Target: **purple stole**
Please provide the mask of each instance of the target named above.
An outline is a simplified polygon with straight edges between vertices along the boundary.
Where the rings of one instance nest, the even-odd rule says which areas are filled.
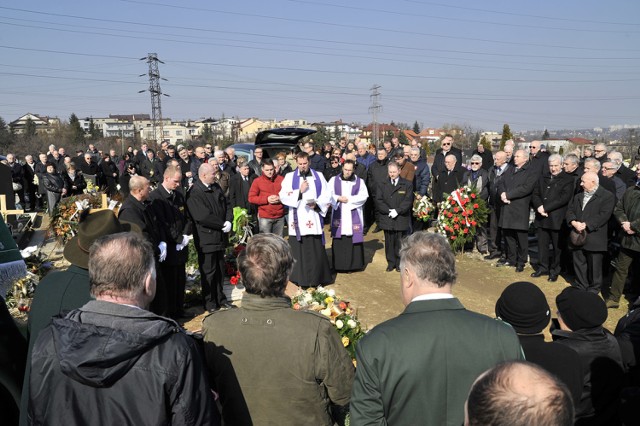
[[[314,169],[310,169],[311,173],[313,174],[314,178],[316,193],[316,200],[320,194],[322,189],[318,174]],[[301,237],[299,227],[297,208],[293,207],[294,221],[294,225],[296,233],[296,237],[297,241],[301,241]],[[293,174],[292,185],[292,190],[298,190],[300,186],[300,179],[299,170],[296,169]],[[320,223],[324,223],[320,213],[316,212],[319,217]],[[322,241],[325,245],[324,231],[322,234]]]
[[[351,212],[353,229],[353,234],[352,239],[353,243],[363,243],[363,229],[357,209],[353,209]],[[333,238],[341,238],[341,203],[338,203],[338,205],[334,210],[331,225],[331,234]],[[341,187],[342,180],[340,176],[337,176],[334,180],[334,190],[336,195],[341,196],[342,194],[342,185]],[[351,194],[352,196],[357,195],[360,189],[361,179],[356,176],[356,182],[352,189]]]

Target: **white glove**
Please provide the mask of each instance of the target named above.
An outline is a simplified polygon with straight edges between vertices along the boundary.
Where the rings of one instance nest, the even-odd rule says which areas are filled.
[[[187,235],[183,235],[183,239],[182,242],[176,245],[176,250],[179,251],[180,251],[186,247],[189,243],[192,237]]]
[[[230,232],[232,227],[231,223],[229,221],[225,221],[225,222],[222,229],[223,232],[226,233]]]
[[[160,254],[159,258],[160,262],[162,262],[166,259],[167,253],[167,246],[166,242],[160,242],[158,246],[160,250]]]
[[[397,217],[398,215],[398,214],[395,209],[390,209],[389,216],[389,217],[393,219]]]

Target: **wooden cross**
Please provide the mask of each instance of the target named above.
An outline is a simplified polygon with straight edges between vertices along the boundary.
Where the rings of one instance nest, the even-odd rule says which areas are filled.
[[[2,216],[6,224],[7,218],[7,216],[12,215],[20,215],[24,214],[24,210],[8,210],[7,208],[7,204],[6,195],[4,194],[0,194],[0,213]]]

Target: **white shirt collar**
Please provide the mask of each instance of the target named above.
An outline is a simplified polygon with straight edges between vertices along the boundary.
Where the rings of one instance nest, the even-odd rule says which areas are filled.
[[[418,301],[430,300],[451,299],[455,297],[450,293],[428,293],[430,294],[425,294],[414,297],[411,301],[411,302]]]

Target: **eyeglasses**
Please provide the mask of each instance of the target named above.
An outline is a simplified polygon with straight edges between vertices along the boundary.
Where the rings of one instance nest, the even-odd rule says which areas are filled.
[[[597,150],[596,148],[595,152],[605,152],[605,150]]]
[[[472,162],[469,164],[474,165],[479,165],[482,163],[478,162]]]
[[[606,170],[617,170],[617,168],[615,167],[605,167]]]
[[[452,144],[450,143],[444,143],[441,145],[445,146],[449,146]]]

